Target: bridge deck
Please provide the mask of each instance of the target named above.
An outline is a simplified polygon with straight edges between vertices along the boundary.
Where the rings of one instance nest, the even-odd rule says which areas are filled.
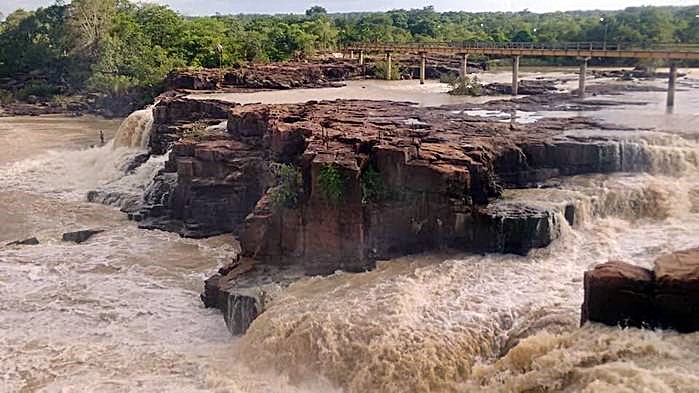
[[[646,47],[639,45],[630,45],[602,43],[561,43],[551,44],[512,42],[459,42],[457,43],[362,43],[349,45],[346,50],[350,51],[414,53],[473,54],[508,56],[537,56],[580,57],[635,58],[690,60],[699,60],[699,45],[676,45],[668,44]]]

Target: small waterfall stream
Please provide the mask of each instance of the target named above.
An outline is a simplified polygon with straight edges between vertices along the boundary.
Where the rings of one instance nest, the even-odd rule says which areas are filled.
[[[147,149],[153,122],[153,107],[150,106],[144,109],[136,111],[129,115],[121,124],[113,140],[113,148],[116,149],[121,147]]]
[[[72,200],[84,200],[88,196],[90,201],[103,203],[120,207],[134,202],[141,198],[145,189],[166,160],[167,155],[149,157],[147,161],[133,170],[129,170],[136,158],[147,153],[147,145],[152,128],[153,120],[152,107],[134,112],[121,123],[113,139],[102,146],[91,147],[80,150],[51,150],[39,157],[15,162],[6,168],[0,168],[0,186],[22,190],[40,192],[62,196]]]

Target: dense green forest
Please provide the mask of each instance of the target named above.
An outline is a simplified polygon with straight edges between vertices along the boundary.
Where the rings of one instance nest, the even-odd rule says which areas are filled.
[[[537,42],[592,41],[651,43],[699,43],[699,7],[642,7],[610,12],[593,11],[537,14],[526,11],[511,13],[436,12],[430,7],[412,10],[397,10],[381,13],[328,14],[322,7],[312,7],[303,15],[219,15],[207,17],[185,17],[164,6],[120,0],[74,0],[69,3],[59,1],[55,5],[33,11],[18,10],[6,16],[0,24],[0,78],[22,79],[22,88],[13,92],[0,91],[0,101],[14,97],[67,95],[87,91],[111,95],[120,95],[137,91],[147,96],[159,93],[165,75],[174,68],[227,66],[241,63],[278,61],[338,48],[350,42],[367,41],[528,41]]]

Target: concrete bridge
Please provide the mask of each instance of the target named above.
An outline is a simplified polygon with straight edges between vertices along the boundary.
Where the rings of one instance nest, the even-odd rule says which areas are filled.
[[[364,64],[365,53],[385,53],[387,63],[386,78],[391,79],[392,53],[419,54],[421,58],[420,71],[420,83],[424,85],[427,53],[450,54],[461,58],[460,75],[463,77],[467,75],[467,61],[470,54],[512,57],[512,95],[518,95],[519,69],[519,60],[521,56],[544,57],[574,57],[580,59],[579,95],[584,98],[587,67],[587,62],[591,57],[620,58],[658,59],[669,61],[670,65],[667,102],[668,107],[674,106],[675,85],[677,73],[676,60],[699,60],[699,45],[653,44],[655,45],[588,42],[557,43],[502,42],[440,42],[435,43],[361,43],[349,45],[345,50],[352,59],[358,54],[360,64]]]

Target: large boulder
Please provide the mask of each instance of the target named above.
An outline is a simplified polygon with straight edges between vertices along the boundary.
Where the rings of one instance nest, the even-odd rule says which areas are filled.
[[[598,322],[614,326],[618,325],[626,327],[650,327],[655,321],[653,302],[653,284],[654,275],[652,271],[641,267],[618,261],[611,261],[597,266],[584,274],[584,288],[585,292],[581,320],[582,325],[588,321]]]
[[[666,328],[672,328],[682,332],[691,332],[699,330],[699,248],[667,254],[655,260],[655,274],[656,278],[655,293],[655,300],[658,316],[659,325]]]

